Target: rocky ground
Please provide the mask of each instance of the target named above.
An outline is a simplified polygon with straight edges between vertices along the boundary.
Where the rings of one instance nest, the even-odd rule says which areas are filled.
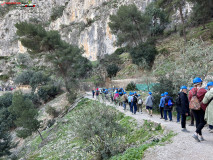
[[[165,122],[164,120],[160,119],[159,115],[153,115],[153,117],[150,117],[147,113],[143,112],[143,114],[139,113],[133,116],[131,112],[130,112],[128,107],[127,106],[127,111],[124,111],[122,107],[116,106],[114,105],[118,111],[125,113],[125,115],[135,118],[140,124],[141,121],[141,123],[145,120],[149,120],[160,124],[167,129],[172,131],[177,134],[177,135],[172,138],[172,142],[162,146],[156,146],[152,148],[149,148],[145,153],[143,160],[151,160],[149,159],[156,160],[193,160],[197,159],[206,160],[212,160],[213,138],[213,133],[209,133],[209,132],[206,126],[203,130],[203,135],[205,139],[205,141],[201,142],[196,142],[192,137],[193,134],[195,130],[195,127],[188,126],[188,124],[187,123],[187,128],[189,132],[187,133],[181,131],[181,125],[180,123],[176,123],[176,117],[173,118],[173,122]],[[86,98],[93,99],[91,94],[87,92]],[[110,105],[112,105],[112,104],[108,102],[104,102]]]

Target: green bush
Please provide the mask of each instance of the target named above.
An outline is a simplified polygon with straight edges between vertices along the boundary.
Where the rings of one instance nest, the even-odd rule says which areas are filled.
[[[0,75],[0,80],[5,82],[8,81],[9,77],[9,75]]]
[[[141,67],[149,69],[151,68],[155,59],[155,57],[157,54],[158,53],[156,49],[155,45],[149,42],[145,43],[143,43],[136,47],[131,50],[130,54],[132,58],[133,63],[136,64]]]
[[[133,82],[131,82],[127,85],[126,90],[127,91],[133,91],[138,90],[135,83]]]
[[[65,6],[59,6],[54,8],[53,7],[52,12],[50,18],[51,21],[55,21],[55,20],[63,15],[63,12],[65,8]]]
[[[49,128],[54,125],[55,121],[55,119],[50,119],[52,120],[48,120],[47,124],[47,128],[48,126]]]
[[[45,103],[50,100],[55,98],[57,94],[58,95],[60,93],[60,89],[57,87],[53,85],[44,85],[46,86],[41,86],[38,90],[38,94],[39,98],[43,100]]]
[[[97,157],[95,158],[99,157],[99,159],[109,159],[110,157],[119,153],[121,153],[125,150],[126,146],[125,145],[124,140],[121,136],[122,134],[126,132],[125,128],[120,125],[117,121],[118,115],[115,110],[112,110],[109,106],[101,105],[103,104],[94,103],[93,105],[88,106],[80,112],[79,111],[77,116],[78,116],[73,123],[73,128],[79,137],[84,141],[88,143],[89,143],[89,147],[87,149],[88,152],[95,152]]]
[[[51,116],[55,117],[54,118],[58,116],[59,114],[55,108],[50,106],[47,106],[46,111],[45,109],[46,113],[47,113]]]
[[[33,76],[34,72],[30,70],[26,70],[28,71],[25,71],[20,74],[16,77],[15,82],[17,84],[25,85],[29,85],[30,83],[30,81]]]
[[[30,93],[32,94],[25,94],[24,96],[26,100],[27,98],[31,100],[36,108],[37,108],[43,103],[41,103],[38,95],[34,93]]]
[[[71,93],[67,93],[67,97],[70,104],[72,104],[76,99],[77,98],[77,94],[73,91]]]
[[[108,77],[112,78],[113,76],[114,78],[119,70],[118,66],[115,64],[111,64],[113,65],[109,65],[107,68]]]

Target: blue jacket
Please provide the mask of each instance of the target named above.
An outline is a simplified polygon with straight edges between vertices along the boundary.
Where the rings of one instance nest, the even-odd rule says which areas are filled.
[[[162,97],[160,100],[159,108],[160,107],[162,107],[163,108],[165,104],[165,97]]]

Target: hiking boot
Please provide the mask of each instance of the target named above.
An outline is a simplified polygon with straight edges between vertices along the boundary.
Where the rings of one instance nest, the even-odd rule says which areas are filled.
[[[200,140],[201,141],[205,141],[205,140],[201,135]]]
[[[151,117],[153,116],[151,115],[150,115]]]
[[[170,120],[171,123],[173,120]]]
[[[185,128],[184,128],[180,131],[185,132],[190,132]]]
[[[162,116],[160,119],[164,119]]]
[[[166,122],[167,122],[167,119],[163,120]]]
[[[197,135],[193,134],[192,138],[193,137],[197,142],[201,142],[200,141]]]
[[[189,126],[194,126],[194,124],[189,124]]]

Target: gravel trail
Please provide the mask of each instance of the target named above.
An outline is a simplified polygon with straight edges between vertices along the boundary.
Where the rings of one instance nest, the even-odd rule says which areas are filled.
[[[126,115],[134,118],[140,123],[141,123],[145,120],[149,120],[160,124],[167,129],[172,131],[177,134],[177,135],[172,138],[172,142],[168,143],[163,146],[158,145],[147,150],[144,155],[143,160],[197,160],[195,159],[204,160],[213,160],[213,133],[209,133],[209,132],[206,126],[203,130],[203,134],[205,141],[201,142],[196,142],[192,137],[192,136],[195,131],[195,127],[186,125],[187,126],[187,130],[191,132],[185,133],[181,131],[181,125],[180,123],[176,123],[176,117],[173,117],[173,122],[165,122],[164,120],[160,119],[160,115],[153,115],[151,118],[147,113],[143,112],[143,114],[137,112],[136,116],[132,114],[129,110],[127,106],[127,111],[124,111],[122,107],[116,106],[115,107],[115,108]],[[93,99],[91,93],[86,93],[88,94],[84,97],[86,98]],[[111,102],[106,102],[107,105],[111,105],[114,106]]]

